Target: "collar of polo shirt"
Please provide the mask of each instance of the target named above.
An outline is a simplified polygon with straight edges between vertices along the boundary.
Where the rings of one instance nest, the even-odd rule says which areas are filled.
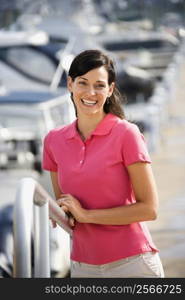
[[[118,122],[119,118],[117,116],[110,113],[108,113],[98,125],[92,134],[95,135],[104,135],[109,134],[114,125]],[[77,127],[77,120],[75,120],[72,124],[72,125],[65,133],[66,138],[69,139],[75,138],[78,134]]]

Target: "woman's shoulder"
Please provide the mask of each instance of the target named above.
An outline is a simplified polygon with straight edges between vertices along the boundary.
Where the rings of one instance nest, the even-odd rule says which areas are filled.
[[[115,129],[121,134],[122,132],[122,134],[134,132],[139,132],[139,130],[138,126],[134,123],[126,119],[119,119],[117,123],[117,125]]]
[[[46,133],[45,139],[50,139],[61,137],[59,138],[65,137],[65,135],[69,132],[70,132],[74,125],[74,122],[66,125],[59,126],[50,130],[47,134]]]

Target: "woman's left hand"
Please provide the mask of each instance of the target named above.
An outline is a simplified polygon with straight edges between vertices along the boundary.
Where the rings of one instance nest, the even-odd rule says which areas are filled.
[[[59,206],[65,206],[70,213],[71,213],[75,220],[81,223],[85,223],[86,210],[81,206],[80,202],[76,198],[69,194],[61,194],[61,198],[57,199],[57,202]]]

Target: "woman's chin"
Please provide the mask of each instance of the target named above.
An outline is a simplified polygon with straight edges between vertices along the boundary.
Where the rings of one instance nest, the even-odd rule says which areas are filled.
[[[78,111],[80,115],[86,115],[90,116],[93,115],[91,116],[96,115],[104,115],[105,113],[102,105],[102,107],[88,107],[82,106],[84,107],[80,107],[76,110]]]
[[[92,109],[81,109],[80,111],[80,115],[84,115],[93,116],[94,115],[103,113],[103,111],[99,109],[94,109],[90,108]]]

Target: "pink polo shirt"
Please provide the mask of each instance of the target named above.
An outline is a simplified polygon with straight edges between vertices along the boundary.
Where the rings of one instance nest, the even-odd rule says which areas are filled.
[[[76,121],[69,125],[51,130],[46,136],[44,141],[43,162],[43,169],[50,171],[58,172],[58,181],[62,192],[71,194],[79,200],[84,208],[89,209],[102,209],[128,205],[135,202],[134,195],[126,166],[140,161],[144,162],[151,163],[144,138],[137,126],[110,113],[109,112],[98,125],[92,134],[85,142],[81,139],[76,127]],[[153,242],[145,222],[137,222],[127,225],[103,225],[77,222],[73,231],[73,239],[71,255],[71,259],[77,261],[92,264],[103,264],[148,251],[158,251]]]

